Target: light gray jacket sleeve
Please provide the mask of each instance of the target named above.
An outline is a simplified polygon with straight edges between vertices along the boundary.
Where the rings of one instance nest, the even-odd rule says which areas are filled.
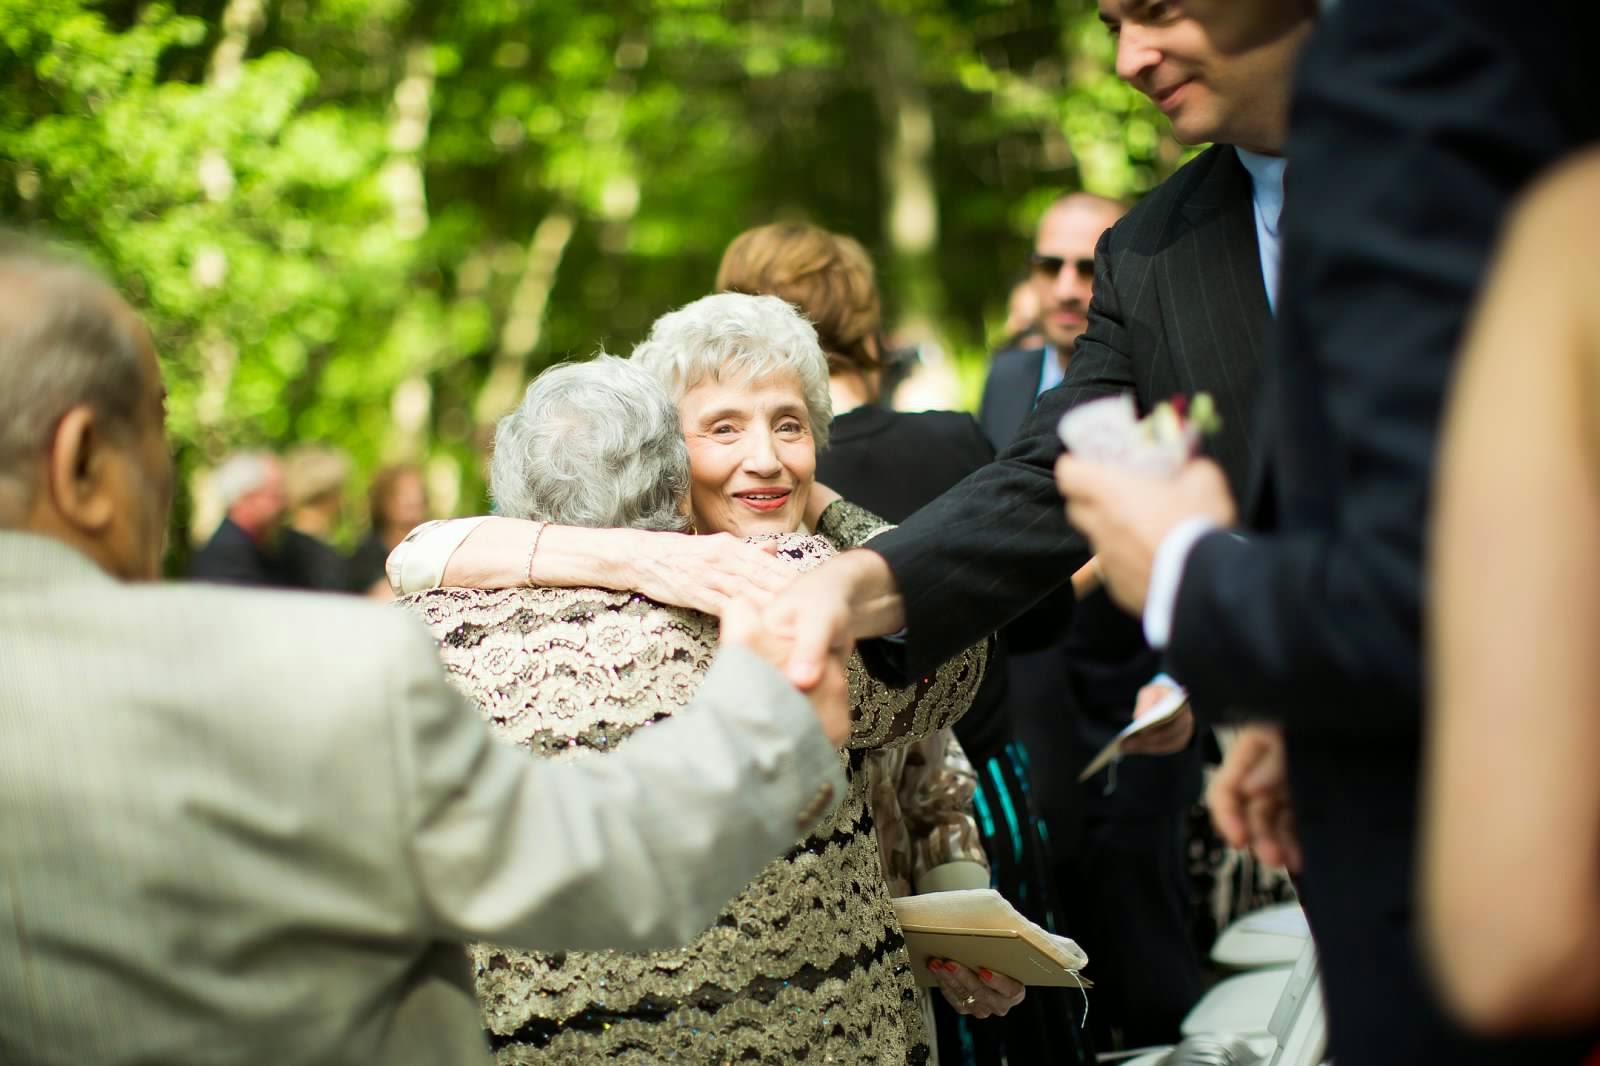
[[[395,746],[404,835],[430,936],[483,940],[534,950],[652,950],[685,944],[709,926],[721,908],[761,870],[804,836],[845,793],[841,758],[825,738],[809,705],[771,666],[744,648],[723,648],[689,707],[672,719],[650,726],[608,755],[558,762],[539,759],[492,738],[480,715],[446,683],[430,641],[419,629],[397,697]]]

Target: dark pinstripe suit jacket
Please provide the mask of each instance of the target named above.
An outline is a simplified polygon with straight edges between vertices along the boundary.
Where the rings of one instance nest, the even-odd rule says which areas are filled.
[[[992,464],[975,473],[893,531],[874,539],[872,547],[888,560],[904,598],[909,623],[902,666],[907,674],[920,675],[1063,587],[1090,553],[1086,541],[1067,525],[1052,466],[1061,449],[1054,427],[1065,410],[1091,399],[1132,391],[1143,408],[1177,393],[1211,392],[1224,422],[1210,449],[1240,494],[1250,466],[1249,424],[1269,313],[1261,273],[1248,174],[1230,147],[1213,147],[1161,184],[1102,237],[1096,252],[1096,275],[1088,325],[1060,386],[1043,395],[1014,443]]]

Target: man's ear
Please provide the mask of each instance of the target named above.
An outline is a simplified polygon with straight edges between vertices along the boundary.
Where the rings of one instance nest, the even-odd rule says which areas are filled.
[[[86,534],[98,534],[111,525],[116,517],[117,502],[111,489],[111,468],[115,459],[115,451],[107,437],[103,423],[89,405],[81,404],[71,408],[58,422],[51,440],[46,471],[46,489],[62,519]]]

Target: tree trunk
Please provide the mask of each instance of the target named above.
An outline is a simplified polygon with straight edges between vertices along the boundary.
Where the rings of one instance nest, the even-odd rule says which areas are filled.
[[[414,240],[425,234],[429,221],[422,156],[428,139],[435,79],[432,42],[414,39],[406,49],[404,73],[393,91],[388,142],[392,154],[379,173],[379,182],[388,197],[395,232],[403,240]],[[392,397],[390,431],[385,454],[412,460],[426,454],[433,394],[424,367],[418,367],[401,382]]]
[[[885,230],[891,250],[890,274],[898,287],[898,299],[910,317],[932,323],[938,316],[944,297],[933,256],[939,241],[939,212],[933,169],[935,126],[932,110],[920,76],[912,31],[902,20],[877,8],[871,37],[877,44],[877,62],[868,67],[873,71],[871,82],[883,132],[878,164],[885,194]]]
[[[475,421],[481,438],[493,424],[515,406],[526,381],[528,357],[536,350],[542,331],[545,310],[556,280],[561,260],[575,230],[576,221],[570,207],[559,206],[547,213],[536,228],[527,246],[523,267],[513,292],[492,365],[475,403]]]
[[[945,298],[936,258],[939,236],[939,208],[933,171],[935,121],[921,74],[913,31],[904,19],[885,10],[881,5],[873,5],[868,39],[876,45],[873,61],[867,64],[882,131],[879,167],[885,195],[885,230],[891,247],[887,275],[890,300],[899,311],[891,334],[894,344],[917,347],[920,363],[892,399],[896,406],[912,409],[957,407],[961,388],[952,362],[946,355],[937,333]]]

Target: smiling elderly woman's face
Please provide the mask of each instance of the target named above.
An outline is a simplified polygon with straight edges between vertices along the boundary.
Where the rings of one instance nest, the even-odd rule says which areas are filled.
[[[816,469],[816,446],[801,381],[797,373],[783,369],[756,380],[704,380],[684,393],[678,407],[689,454],[691,473],[691,503],[697,529],[702,532],[727,532],[741,537],[793,532],[800,528]]]

